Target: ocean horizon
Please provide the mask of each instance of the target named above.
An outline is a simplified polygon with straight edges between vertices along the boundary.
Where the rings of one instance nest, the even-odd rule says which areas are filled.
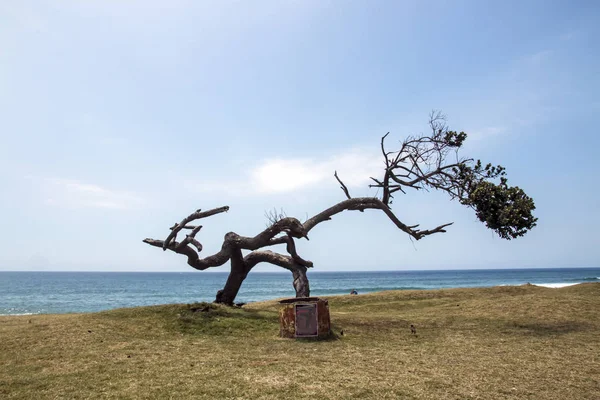
[[[229,272],[202,272],[190,270],[177,272],[71,271],[0,271],[0,315],[22,315],[94,312],[117,308],[177,303],[189,303],[201,301],[213,301],[217,290],[222,289]],[[348,294],[353,288],[360,294],[388,290],[418,290],[519,285],[530,283],[535,285],[556,288],[588,282],[600,282],[600,267],[581,268],[458,269],[450,270],[347,271],[308,271],[312,296],[326,296]],[[235,301],[249,302],[296,296],[292,284],[291,273],[258,271],[249,274]]]

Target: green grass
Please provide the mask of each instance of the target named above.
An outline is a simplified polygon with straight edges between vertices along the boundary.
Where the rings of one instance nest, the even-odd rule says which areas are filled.
[[[426,291],[394,291],[354,296],[329,297],[333,329],[336,334],[343,328],[345,335],[326,341],[299,341],[279,338],[278,307],[276,302],[253,303],[239,309],[205,304],[195,311],[187,305],[171,305],[125,309],[89,314],[0,317],[0,399],[171,398],[285,399],[290,398],[333,399],[352,398],[397,399],[597,399],[600,389],[600,284],[592,283],[557,289],[530,286]],[[410,335],[410,323],[417,327],[417,336]]]

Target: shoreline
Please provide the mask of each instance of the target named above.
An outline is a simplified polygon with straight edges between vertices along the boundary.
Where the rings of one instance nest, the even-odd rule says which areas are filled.
[[[375,291],[363,292],[355,296],[368,295],[376,295],[396,291],[401,292],[416,291],[421,292],[428,291],[435,292],[451,290],[475,290],[499,288],[524,287],[532,286],[541,288],[552,289],[560,289],[579,285],[592,284],[596,283],[600,284],[598,281],[586,281],[588,282],[566,283],[525,283],[517,285],[510,285],[506,284],[487,286],[461,287],[454,287],[427,289],[411,288],[388,289]],[[133,305],[122,307],[107,308],[101,310],[79,311],[54,312],[48,313],[26,313],[0,314],[0,317],[14,317],[64,315],[90,314],[121,309],[125,309],[145,307],[162,306],[174,304],[188,304],[185,302],[180,303],[163,303],[139,305]],[[318,295],[318,294],[312,296],[317,297],[332,298],[346,296],[352,296],[348,293],[335,293],[337,294]],[[275,298],[245,302],[245,304],[255,304],[265,302],[277,301],[286,297]]]
[[[330,273],[386,273],[405,272],[409,273],[420,272],[461,272],[494,271],[542,271],[547,270],[551,271],[562,270],[595,270],[600,268],[600,266],[580,266],[572,267],[515,267],[481,268],[477,267],[471,268],[455,268],[445,269],[429,268],[407,269],[384,269],[380,270],[358,269],[343,270],[331,269],[324,269],[309,271],[313,274]],[[197,274],[198,271],[188,268],[184,270],[167,270],[163,271],[149,270],[121,270],[115,269],[99,270],[72,270],[50,269],[24,269],[18,270],[4,269],[0,269],[0,273],[8,272],[13,273],[94,273],[120,273],[133,274],[137,273],[144,274],[182,274]],[[272,270],[261,270],[253,271],[252,274],[281,274],[285,275],[289,272],[278,269]],[[220,270],[216,269],[203,271],[204,274],[230,274],[225,270]]]

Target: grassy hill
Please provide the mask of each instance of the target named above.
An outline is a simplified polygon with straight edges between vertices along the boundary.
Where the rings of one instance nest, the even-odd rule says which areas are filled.
[[[590,283],[558,289],[531,286],[423,291],[394,291],[363,295],[330,297],[331,320],[338,337],[327,341],[278,339],[278,308],[276,302],[253,303],[240,308],[212,306],[206,311],[192,311],[188,305],[173,305],[120,309],[100,313],[9,317],[0,317],[0,399],[85,398],[164,398],[333,399],[350,398],[397,399],[599,399],[600,386],[600,283]],[[410,323],[417,327],[417,336],[410,335]]]

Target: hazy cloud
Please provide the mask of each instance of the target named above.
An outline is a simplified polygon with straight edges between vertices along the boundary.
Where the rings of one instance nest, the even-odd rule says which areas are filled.
[[[507,132],[507,128],[500,126],[488,126],[490,127],[485,127],[481,129],[468,132],[468,140],[483,140],[493,136],[499,135]]]
[[[71,180],[58,178],[48,178],[44,180],[45,198],[44,202],[49,205],[72,208],[93,208],[116,209],[129,209],[143,205],[144,201],[138,196],[130,192],[113,190],[102,187],[98,185]]]
[[[348,187],[365,187],[368,183],[370,177],[379,175],[382,168],[381,154],[372,150],[352,149],[342,153],[332,155],[322,160],[317,160],[313,158],[275,158],[262,160],[247,173],[246,179],[234,182],[230,180],[203,182],[188,182],[187,187],[195,191],[206,192],[220,191],[230,194],[240,193],[257,195],[300,191],[310,189],[324,182],[334,183],[333,173],[337,170],[340,177]]]

